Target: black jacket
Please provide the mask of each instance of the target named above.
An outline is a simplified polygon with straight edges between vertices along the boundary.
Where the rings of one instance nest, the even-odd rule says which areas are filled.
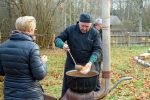
[[[99,34],[99,33],[95,28],[91,27],[89,31],[86,33],[82,33],[79,28],[79,24],[77,23],[76,25],[72,25],[66,28],[61,34],[56,37],[56,39],[59,38],[64,42],[68,42],[67,43],[70,49],[70,51],[74,58],[77,64],[84,65],[89,62],[91,55],[96,55],[98,59],[97,60],[94,64],[94,67],[95,65],[97,71],[100,72],[99,59],[101,59],[102,55],[101,45],[100,47],[101,40]],[[65,73],[70,70],[71,70],[75,69],[75,65],[73,61],[68,52],[67,51],[67,56],[65,66],[63,82],[62,93],[61,97],[62,96],[63,96],[69,87],[68,87],[70,82],[72,81]],[[99,81],[97,81],[97,85],[99,85]],[[99,79],[98,77],[97,80]]]
[[[91,27],[89,31],[86,33],[82,33],[79,28],[79,24],[77,23],[76,25],[72,25],[67,28],[58,36],[55,38],[59,38],[62,39],[63,42],[67,41],[67,43],[74,58],[77,63],[78,64],[85,65],[89,60],[92,54],[96,55],[99,60],[102,56],[102,52],[100,44],[101,44],[99,33],[95,28]],[[67,55],[67,57],[65,67],[67,72],[67,70],[69,70],[74,69],[74,65],[73,61],[70,56],[68,52]],[[94,65],[95,65],[97,70],[99,71],[99,66],[97,62],[95,62]]]

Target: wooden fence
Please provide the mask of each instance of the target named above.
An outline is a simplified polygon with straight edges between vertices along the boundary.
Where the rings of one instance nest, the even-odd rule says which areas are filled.
[[[118,47],[123,46],[130,46],[139,45],[146,46],[150,46],[150,32],[111,32],[111,46],[115,47],[113,46],[117,47],[120,46]]]
[[[119,47],[132,46],[139,45],[146,46],[150,46],[150,32],[140,32],[142,33],[136,32],[111,32],[111,46],[114,47]],[[36,35],[36,42],[40,47],[47,48],[55,48],[54,42],[55,36],[55,34],[49,35],[50,34],[38,35],[40,34]],[[9,36],[8,34],[0,34],[0,43],[6,40]]]

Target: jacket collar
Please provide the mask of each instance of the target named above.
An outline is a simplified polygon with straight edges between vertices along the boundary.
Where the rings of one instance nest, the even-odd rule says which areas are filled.
[[[13,31],[12,32],[10,38],[10,40],[24,40],[33,41],[32,36],[26,33],[16,30],[15,30]]]

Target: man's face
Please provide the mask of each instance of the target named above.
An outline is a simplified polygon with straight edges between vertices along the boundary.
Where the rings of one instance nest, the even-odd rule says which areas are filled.
[[[93,23],[89,23],[79,22],[80,31],[83,33],[84,33],[88,32],[92,24]]]
[[[95,25],[95,28],[98,30],[102,29],[102,25],[103,24],[99,23]]]

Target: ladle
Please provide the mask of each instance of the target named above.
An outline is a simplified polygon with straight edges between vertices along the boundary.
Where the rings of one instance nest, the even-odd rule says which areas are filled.
[[[82,66],[81,65],[77,65],[77,64],[70,51],[69,49],[68,51],[72,59],[75,64],[75,70],[76,68],[79,72],[82,68]]]

